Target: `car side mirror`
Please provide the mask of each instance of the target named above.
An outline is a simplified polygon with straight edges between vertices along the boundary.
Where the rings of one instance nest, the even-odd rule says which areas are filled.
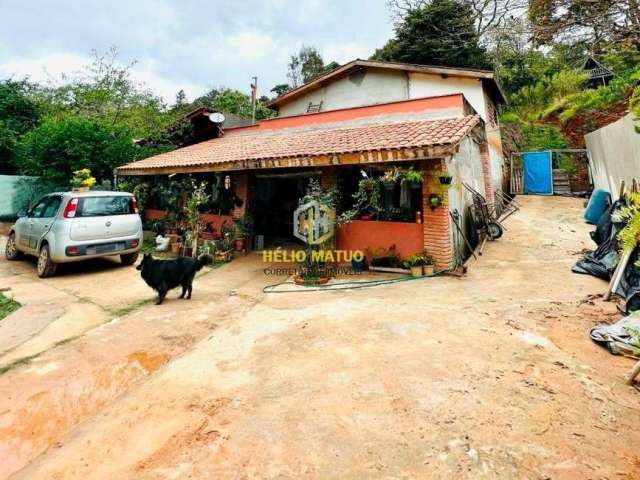
[[[29,216],[29,212],[24,210],[17,213],[17,217],[20,218],[28,217]]]

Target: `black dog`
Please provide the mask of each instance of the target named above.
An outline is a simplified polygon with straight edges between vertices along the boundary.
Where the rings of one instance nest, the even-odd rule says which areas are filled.
[[[196,259],[189,257],[179,257],[174,260],[156,260],[149,254],[145,254],[142,260],[136,269],[141,271],[141,276],[150,287],[158,292],[158,297],[155,303],[157,305],[161,304],[165,297],[168,291],[182,285],[182,293],[179,298],[191,298],[193,280],[196,273],[198,271],[212,259],[207,255],[202,255]]]

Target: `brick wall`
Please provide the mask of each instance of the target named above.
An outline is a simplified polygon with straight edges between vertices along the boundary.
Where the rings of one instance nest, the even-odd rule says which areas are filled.
[[[495,198],[492,178],[491,165],[489,154],[488,143],[484,141],[480,146],[480,152],[484,183],[485,191],[485,197],[489,205],[493,205],[495,202]]]
[[[444,160],[426,160],[423,165],[424,178],[423,187],[423,229],[424,249],[434,260],[437,269],[446,269],[452,267],[454,258],[449,211],[448,189],[440,184],[438,177],[446,172],[446,165]],[[441,194],[443,199],[442,205],[432,210],[429,204],[429,196],[433,193]]]
[[[235,188],[235,192],[236,196],[243,200],[242,205],[238,207],[239,206],[234,206],[232,213],[232,217],[235,219],[242,217],[245,213],[248,207],[249,197],[249,178],[248,172],[239,172],[234,175],[236,180]]]

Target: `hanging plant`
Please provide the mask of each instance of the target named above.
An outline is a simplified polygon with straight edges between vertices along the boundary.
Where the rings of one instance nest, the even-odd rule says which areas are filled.
[[[405,180],[413,185],[423,184],[423,172],[416,170],[412,167],[411,167],[405,171],[403,176]]]
[[[450,175],[446,174],[447,175],[443,175],[439,176],[439,180],[441,185],[450,185],[452,182],[452,178],[454,178]]]
[[[441,195],[437,194],[430,194],[429,197],[429,205],[432,211],[433,210],[441,206],[443,201],[443,199]]]

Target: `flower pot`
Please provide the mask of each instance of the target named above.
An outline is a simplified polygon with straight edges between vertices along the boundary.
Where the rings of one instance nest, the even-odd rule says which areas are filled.
[[[442,198],[440,195],[434,194],[430,194],[429,197],[429,205],[432,211],[433,210],[441,206],[442,202]]]
[[[321,277],[305,278],[300,275],[295,275],[294,281],[296,285],[307,286],[312,286],[323,285],[329,282],[330,277]]]
[[[410,266],[411,274],[414,277],[419,277],[423,276],[423,269],[422,265],[420,265]]]
[[[362,260],[358,261],[354,259],[351,260],[351,263],[353,271],[357,273],[360,273],[364,271],[366,266],[366,260],[364,257]]]
[[[193,247],[184,247],[184,249],[183,256],[190,257],[193,255]]]
[[[75,187],[71,190],[74,192],[88,192],[90,189],[90,187]]]
[[[241,252],[245,251],[246,247],[246,240],[243,238],[236,238],[234,241],[234,248],[236,252]]]
[[[421,268],[423,268],[423,271],[424,275],[429,276],[434,274],[434,265],[425,265]]]
[[[448,175],[441,175],[443,176],[439,176],[439,180],[442,185],[450,185],[452,182],[452,176]]]

